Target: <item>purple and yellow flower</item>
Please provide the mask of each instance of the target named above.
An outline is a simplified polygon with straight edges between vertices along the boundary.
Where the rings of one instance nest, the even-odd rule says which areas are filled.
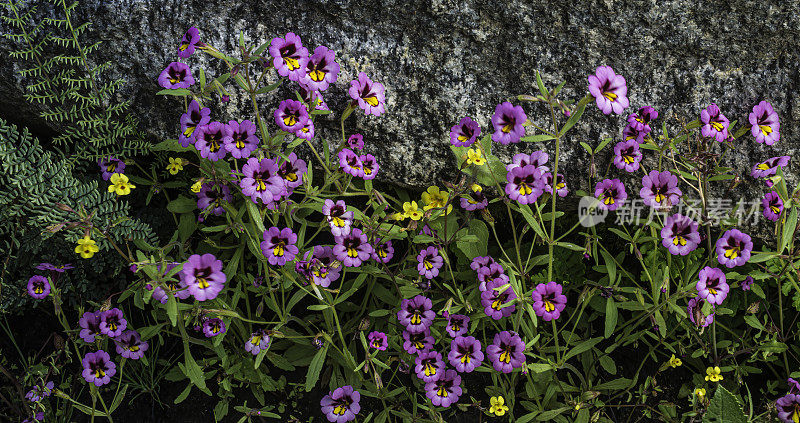
[[[308,119],[301,129],[299,129],[294,132],[295,136],[306,140],[310,140],[314,138],[315,134],[315,127],[314,122],[310,119]]]
[[[195,131],[197,127],[207,125],[210,121],[210,109],[206,107],[201,109],[198,102],[196,100],[192,100],[189,104],[187,112],[180,116],[181,132],[179,138],[179,142],[183,147],[187,147],[195,142],[196,138]]]
[[[595,196],[600,202],[599,207],[612,211],[616,210],[624,203],[627,198],[627,193],[624,186],[619,179],[605,179],[597,183],[595,187]]]
[[[364,146],[363,135],[359,134],[352,134],[347,140],[347,146],[351,149],[356,150],[360,150],[364,148]]]
[[[162,286],[156,286],[153,290],[152,298],[162,304],[166,304],[170,294],[176,298],[181,299],[186,299],[191,296],[191,295],[184,285],[180,283],[176,284],[170,281]],[[179,264],[180,263],[172,263],[168,265],[168,269]]]
[[[61,265],[54,265],[50,263],[41,263],[36,266],[37,270],[45,271],[45,270],[58,273],[63,273],[67,270],[75,269],[73,265],[69,263]]]
[[[371,255],[372,259],[378,262],[383,263],[387,263],[393,258],[394,252],[391,240],[387,240],[382,243],[380,238],[376,238],[373,244],[373,252]]]
[[[335,60],[335,52],[324,46],[318,46],[310,57],[306,65],[305,74],[299,81],[313,90],[322,91],[327,89],[330,84],[336,82],[340,70],[340,66]]]
[[[191,73],[189,66],[180,62],[171,62],[161,73],[158,78],[158,82],[160,86],[166,89],[171,89],[188,88],[195,83],[195,81]]]
[[[481,131],[479,124],[471,119],[470,117],[463,117],[458,124],[451,127],[450,134],[450,141],[452,145],[460,147],[469,147],[475,142],[480,135]]]
[[[468,332],[470,319],[468,316],[459,314],[451,314],[447,316],[447,323],[446,330],[449,335],[454,338],[460,337]]]
[[[506,166],[506,170],[509,172],[516,167],[524,167],[528,165],[532,165],[542,174],[549,172],[550,169],[547,165],[550,156],[545,152],[540,150],[541,151],[536,151],[530,154],[520,153],[514,155],[512,159],[512,163]]]
[[[486,268],[497,262],[490,256],[478,256],[473,258],[469,266],[475,271],[479,273],[481,268]]]
[[[376,159],[372,154],[366,154],[359,157],[362,167],[361,175],[362,179],[366,180],[370,180],[374,179],[377,175],[378,171],[380,167]]]
[[[415,368],[414,370],[418,378],[422,379],[425,383],[437,380],[444,374],[445,364],[440,353],[430,350],[419,353],[415,360]]]
[[[293,260],[299,252],[299,248],[295,245],[298,238],[291,228],[285,228],[281,229],[274,226],[264,231],[263,240],[261,243],[261,249],[264,255],[268,260],[271,265],[275,265],[282,266]]]
[[[523,167],[513,167],[507,174],[507,183],[505,187],[505,191],[509,198],[523,204],[534,204],[544,191],[544,180],[540,171],[534,165],[529,164]]]
[[[752,285],[754,282],[754,278],[751,276],[747,276],[739,285],[742,290],[743,291],[747,291],[751,290]]]
[[[293,133],[301,129],[309,119],[308,111],[303,103],[297,100],[287,99],[280,102],[278,109],[275,110],[274,115],[275,120],[280,129],[289,133]]]
[[[443,265],[443,258],[440,254],[438,248],[430,246],[418,253],[417,258],[418,263],[417,268],[419,275],[431,280],[439,274],[439,270]]]
[[[350,97],[354,100],[365,113],[365,115],[371,115],[378,116],[385,112],[385,88],[383,84],[372,81],[364,72],[360,72],[357,79],[351,81],[348,92]]]
[[[126,358],[137,360],[144,356],[144,352],[148,350],[149,345],[146,341],[142,341],[139,333],[134,330],[127,330],[114,339],[117,353]]]
[[[721,112],[719,108],[716,104],[712,103],[706,109],[702,110],[700,119],[702,124],[701,129],[701,136],[709,138],[713,138],[718,142],[723,142],[728,136],[728,132],[729,120]]]
[[[771,191],[765,195],[765,196],[762,200],[763,211],[763,215],[769,220],[774,222],[779,219],[784,207],[784,204],[778,193],[775,191]]]
[[[521,367],[525,361],[525,354],[524,356],[525,344],[516,332],[503,331],[495,335],[492,345],[487,346],[486,354],[494,369],[504,373],[510,373],[515,368]]]
[[[200,40],[199,34],[199,30],[195,27],[190,27],[185,33],[182,38],[181,42],[178,49],[178,56],[181,58],[187,58],[191,56],[195,51],[195,47]]]
[[[123,315],[123,312],[117,308],[112,308],[108,310],[101,312],[99,327],[101,333],[111,338],[114,338],[120,335],[127,327],[127,322]]]
[[[532,293],[533,304],[533,308],[537,316],[541,317],[544,321],[548,321],[558,319],[561,313],[566,307],[567,297],[562,293],[563,289],[562,285],[550,280],[547,284],[539,283]]]
[[[388,347],[388,340],[385,332],[373,331],[368,334],[367,338],[368,344],[371,348],[374,348],[381,351],[385,351]]]
[[[453,370],[446,370],[441,377],[434,381],[427,382],[425,386],[426,395],[434,406],[448,407],[457,402],[460,396],[463,392],[460,386],[461,382],[461,377]]]
[[[95,312],[85,312],[79,320],[79,325],[81,329],[78,336],[87,343],[93,343],[98,335],[101,335],[100,324],[101,311]]]
[[[363,165],[359,156],[351,150],[347,148],[343,148],[338,154],[339,162],[342,171],[354,177],[363,177]]]
[[[629,101],[627,97],[627,87],[625,78],[621,75],[617,75],[610,66],[599,66],[596,70],[594,75],[589,75],[588,80],[589,84],[588,88],[592,96],[596,99],[596,103],[599,109],[606,115],[611,113],[620,114],[629,106]]]
[[[112,175],[118,173],[123,174],[126,166],[124,161],[120,160],[113,156],[109,156],[105,158],[97,161],[98,165],[102,174],[102,179],[108,181]]]
[[[258,355],[262,351],[264,351],[268,349],[271,340],[269,335],[264,330],[258,331],[251,334],[244,346],[245,351],[250,352],[253,356]]]
[[[629,172],[634,172],[639,169],[642,156],[639,146],[639,143],[635,140],[630,140],[617,143],[614,148],[614,153],[615,155],[613,161],[614,165],[619,169]]]
[[[397,317],[400,324],[404,326],[409,333],[420,333],[426,330],[432,324],[435,314],[432,310],[432,300],[421,295],[418,295],[411,299],[402,299],[400,310],[397,313]]]
[[[678,181],[677,176],[668,171],[662,171],[652,170],[642,178],[642,187],[640,191],[640,196],[645,203],[653,207],[663,207],[668,208],[679,203],[683,192],[677,187]]]
[[[300,37],[290,31],[284,38],[276,37],[272,39],[269,49],[269,53],[273,58],[273,65],[278,73],[283,77],[287,77],[293,81],[301,81],[306,75],[306,70],[309,59],[308,50],[302,44]]]
[[[688,302],[687,309],[687,313],[691,322],[697,326],[702,327],[706,327],[713,323],[714,319],[714,312],[706,316],[702,310],[705,300],[699,297],[697,298],[691,298]]]
[[[336,258],[343,263],[344,266],[351,267],[358,267],[363,262],[369,259],[373,251],[372,247],[368,240],[367,236],[359,228],[352,228],[349,234],[343,236],[335,237],[336,244],[333,248],[333,252]]]
[[[650,122],[654,120],[658,117],[658,113],[652,106],[646,106],[639,109],[637,113],[631,114],[629,115],[627,120],[628,124],[633,130],[646,135],[651,132]]]
[[[508,283],[510,279],[504,272],[504,269],[500,263],[492,261],[486,266],[479,267],[476,272],[478,281],[480,282],[479,288],[480,292],[484,292],[486,289],[486,283],[499,279],[503,280],[502,284]]]
[[[732,229],[725,232],[721,238],[716,243],[716,252],[719,263],[729,268],[735,267],[745,264],[750,258],[753,244],[749,235],[743,233],[737,229]]]
[[[762,101],[754,107],[749,115],[749,121],[751,125],[751,133],[755,138],[758,143],[764,143],[771,146],[780,139],[780,124],[778,115],[774,110],[772,105],[766,101]]]
[[[226,131],[227,125],[217,121],[213,121],[206,125],[198,126],[195,132],[196,140],[194,144],[195,148],[199,151],[202,157],[212,161],[216,161],[223,158],[227,155],[228,151],[224,146],[223,138]]]
[[[299,93],[304,102],[308,105],[316,110],[330,111],[330,110],[323,98],[322,94],[318,91],[313,90],[302,83],[298,83],[300,88]]]
[[[46,277],[39,275],[33,275],[29,280],[27,284],[27,291],[30,296],[35,299],[43,299],[47,297],[51,291],[51,287],[50,283]]]
[[[203,184],[200,191],[196,194],[198,198],[197,203],[197,207],[202,211],[209,210],[209,212],[217,216],[219,216],[223,214],[225,210],[222,204],[224,201],[229,203],[233,200],[230,189],[227,185],[223,185],[213,182],[208,182]]]
[[[699,230],[699,226],[695,221],[688,217],[680,214],[674,214],[665,219],[664,226],[661,230],[662,244],[671,254],[684,256],[695,250],[701,241]]]
[[[763,162],[754,165],[751,171],[751,175],[755,178],[766,178],[775,175],[778,167],[786,167],[790,160],[791,156],[779,156],[777,157],[773,157]]]
[[[208,318],[203,321],[202,330],[204,334],[207,338],[213,337],[225,333],[226,331],[226,326],[223,320],[219,318]]]
[[[565,197],[568,195],[569,191],[566,184],[564,174],[557,174],[557,181],[555,185],[555,193],[560,197]],[[551,172],[546,172],[543,176],[545,182],[544,191],[545,192],[553,195],[553,177]]]
[[[231,119],[228,124],[223,127],[223,135],[222,139],[225,149],[235,158],[239,159],[249,157],[252,152],[256,149],[259,143],[259,138],[256,136],[257,128],[255,124],[249,120],[245,120],[240,123]]]
[[[331,423],[344,423],[354,420],[356,415],[360,412],[361,408],[359,403],[360,399],[360,393],[352,388],[352,386],[348,385],[336,389],[321,399],[320,403],[321,411]]]
[[[419,354],[432,348],[435,341],[431,334],[430,330],[427,328],[420,332],[412,333],[407,330],[403,330],[402,334],[404,341],[403,346],[404,350],[410,354]]]
[[[481,210],[488,206],[488,200],[483,192],[483,188],[477,184],[472,184],[467,194],[460,198],[460,204],[462,208],[468,211]]]
[[[184,286],[188,288],[188,292],[198,301],[204,301],[214,299],[224,287],[227,277],[222,271],[223,263],[212,254],[207,253],[202,255],[192,254],[181,270],[181,281]]]
[[[645,142],[645,138],[648,137],[648,134],[636,130],[632,125],[629,124],[624,127],[622,134],[622,137],[624,141],[635,140],[640,144]]]
[[[492,140],[501,144],[506,145],[513,143],[518,143],[525,134],[525,129],[523,125],[527,120],[527,117],[522,106],[515,106],[509,102],[504,102],[497,105],[491,120],[494,130],[492,136]]]
[[[291,193],[292,190],[302,185],[304,176],[307,171],[307,165],[305,161],[298,158],[296,154],[292,151],[280,164],[277,173],[278,176],[282,179],[288,193]]]
[[[699,280],[696,284],[696,288],[699,294],[699,297],[707,301],[713,305],[720,305],[727,296],[730,288],[726,281],[726,277],[723,271],[719,269],[707,266],[699,272]]]
[[[800,422],[800,395],[792,393],[788,393],[788,394],[778,399],[775,404],[778,418],[783,422],[788,423],[795,423]]]
[[[26,393],[25,397],[28,401],[33,402],[39,402],[45,398],[50,397],[54,388],[54,381],[49,381],[42,385],[35,385],[30,391]]]
[[[497,278],[486,282],[485,289],[481,294],[481,303],[484,308],[485,314],[495,320],[510,316],[516,311],[516,306],[515,302],[517,296],[512,287],[509,285],[507,280]],[[503,290],[499,288],[506,286]]]
[[[458,336],[451,343],[451,348],[448,354],[448,361],[459,373],[470,373],[476,368],[480,366],[484,358],[484,354],[481,350],[481,343],[475,338],[471,336],[464,337]]]
[[[98,387],[102,386],[109,383],[111,377],[115,375],[116,371],[116,367],[115,363],[111,361],[109,354],[102,350],[91,353],[87,353],[82,360],[82,366],[83,368],[82,375],[88,383],[93,383]]]
[[[324,287],[328,287],[330,283],[338,279],[341,271],[339,266],[334,266],[335,258],[332,247],[318,245],[313,247],[313,258],[317,267],[312,268],[312,276],[314,284]]]
[[[322,212],[326,219],[330,227],[333,236],[340,236],[349,235],[353,221],[354,213],[353,211],[348,211],[344,200],[339,200],[335,201],[326,198],[322,208]]]
[[[266,205],[272,203],[277,196],[278,198],[285,188],[284,180],[277,173],[279,168],[277,164],[271,159],[264,158],[260,160],[250,157],[242,169],[243,177],[240,183],[243,195],[251,197],[252,201],[258,204],[258,198]]]

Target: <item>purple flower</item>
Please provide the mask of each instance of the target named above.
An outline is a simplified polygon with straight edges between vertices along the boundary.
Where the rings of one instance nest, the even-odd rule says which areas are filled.
[[[599,109],[606,115],[611,113],[620,114],[629,106],[629,101],[627,97],[627,87],[625,78],[621,75],[617,75],[610,66],[599,66],[596,70],[594,75],[589,75],[588,80],[589,84],[588,89],[594,98]]]
[[[109,156],[105,158],[97,161],[98,165],[102,174],[102,178],[107,181],[110,179],[111,175],[116,173],[123,174],[126,166],[124,162],[120,160],[113,156]]]
[[[335,237],[336,244],[333,248],[333,253],[337,260],[341,261],[346,267],[356,267],[360,266],[362,262],[370,258],[373,251],[372,247],[369,243],[366,235],[360,229],[352,228],[349,234],[341,236]]]
[[[515,106],[509,102],[504,102],[496,106],[495,112],[491,120],[494,130],[492,136],[492,140],[501,144],[506,145],[513,143],[518,143],[525,134],[525,129],[523,124],[528,120],[522,106]]]
[[[380,238],[376,238],[373,244],[373,251],[371,255],[372,259],[378,262],[383,263],[387,263],[393,258],[394,252],[391,240],[388,240],[382,243]]]
[[[645,135],[651,132],[650,122],[654,120],[658,117],[658,113],[652,106],[646,106],[639,109],[638,113],[630,114],[627,120],[628,124],[633,130]]]
[[[99,327],[101,333],[111,338],[119,336],[127,327],[127,322],[124,318],[121,310],[117,308],[113,308],[101,313]]]
[[[243,158],[247,158],[257,147],[260,139],[256,136],[257,128],[255,124],[249,120],[245,120],[240,123],[232,120],[223,129],[223,136],[222,140],[225,148],[233,157],[238,159]]]
[[[293,260],[300,251],[296,245],[298,237],[293,232],[291,228],[285,228],[281,229],[274,226],[264,231],[263,240],[261,243],[261,249],[264,255],[268,260],[271,265],[275,265],[282,266]]]
[[[244,347],[245,351],[250,352],[253,356],[258,355],[262,351],[266,351],[269,346],[271,340],[269,335],[264,331],[258,331],[253,333],[252,333],[250,337],[246,343]]]
[[[484,308],[485,314],[495,320],[507,317],[514,313],[516,309],[516,304],[513,304],[517,298],[516,294],[510,285],[501,290],[496,289],[508,284],[509,281],[499,278],[488,281],[486,284],[486,288],[481,294],[481,303]],[[505,304],[512,303],[509,305]]]
[[[27,290],[29,295],[35,299],[43,299],[47,297],[51,291],[51,287],[49,282],[47,278],[43,276],[37,275],[33,275],[29,280],[27,286]]]
[[[640,144],[644,142],[646,137],[648,137],[648,134],[635,130],[632,125],[629,124],[624,127],[622,134],[623,136],[623,140],[627,141],[631,140],[635,140]]]
[[[787,381],[789,385],[789,393],[798,394],[800,394],[800,382],[799,382],[792,378],[788,378]]]
[[[477,270],[477,278],[480,283],[479,288],[482,293],[487,289],[486,284],[497,279],[501,279],[505,283],[509,283],[509,277],[504,273],[504,269],[501,264],[493,261],[486,266],[480,267]]]
[[[763,162],[754,165],[751,171],[751,175],[755,178],[764,178],[775,175],[779,166],[783,168],[787,166],[791,157],[789,156],[780,156],[776,157],[773,157]]]
[[[664,226],[660,232],[662,239],[662,245],[669,250],[671,254],[684,256],[695,250],[701,241],[698,224],[690,218],[679,214],[674,214],[665,219]]]
[[[706,316],[702,310],[705,300],[701,298],[691,298],[688,303],[687,308],[687,313],[691,322],[697,326],[702,327],[706,327],[713,323],[714,319],[714,312]]]
[[[467,315],[452,314],[447,317],[447,322],[446,331],[451,337],[456,338],[461,336],[468,332],[470,319]]]
[[[324,46],[318,46],[307,62],[305,75],[299,81],[313,90],[322,91],[327,89],[330,84],[336,82],[340,70],[340,66],[335,60],[335,52]]]
[[[486,353],[495,370],[505,373],[509,373],[515,368],[522,366],[525,361],[525,354],[524,356],[525,345],[520,337],[515,332],[503,331],[495,335],[492,345],[487,346]]]
[[[376,159],[373,155],[370,154],[360,155],[359,160],[362,165],[361,177],[365,180],[370,180],[375,178],[380,167],[379,166]]]
[[[100,327],[100,320],[101,312],[97,311],[98,312],[85,312],[79,321],[79,326],[82,328],[79,334],[80,338],[87,343],[92,343],[95,341],[95,337],[101,334]]]
[[[426,395],[431,401],[434,406],[448,407],[452,404],[457,402],[462,393],[461,382],[461,377],[453,370],[448,370],[437,380],[426,383],[425,387]]]
[[[492,257],[488,256],[479,256],[472,259],[470,266],[473,270],[479,273],[481,268],[488,268],[492,264],[497,263]]]
[[[178,56],[181,58],[187,58],[191,56],[195,50],[195,46],[200,40],[199,34],[199,30],[195,27],[190,27],[183,36],[180,44],[178,50]]]
[[[433,246],[429,246],[418,254],[417,259],[418,262],[417,269],[420,275],[428,279],[432,279],[439,275],[439,270],[443,265],[443,259],[437,248]]]
[[[307,170],[307,165],[304,160],[297,158],[296,154],[293,152],[288,155],[286,159],[282,161],[278,168],[277,175],[282,179],[288,194],[303,183],[303,177]]]
[[[276,197],[279,197],[285,188],[284,180],[277,173],[279,169],[278,165],[271,159],[264,158],[260,160],[250,157],[242,169],[243,177],[240,183],[243,195],[248,196],[257,204],[259,198],[263,204],[267,205],[273,202]]]
[[[43,422],[44,420],[44,412],[40,411],[36,413],[36,414],[29,417],[22,421],[22,423],[36,423]]]
[[[549,159],[549,155],[543,151],[535,151],[529,155],[524,153],[515,154],[512,159],[512,163],[506,166],[506,170],[510,172],[514,167],[524,167],[528,165],[532,165],[542,174],[549,172],[550,168],[546,165]]]
[[[338,200],[335,202],[329,199],[326,199],[322,208],[322,212],[326,219],[334,236],[340,236],[349,235],[353,221],[354,211],[347,211],[344,200]]]
[[[198,126],[195,131],[196,139],[194,146],[200,153],[202,157],[212,161],[216,161],[223,158],[227,155],[228,150],[224,147],[223,140],[225,132],[228,131],[227,125],[217,121],[213,121],[206,125]]]
[[[642,156],[642,154],[639,148],[639,143],[635,140],[629,140],[617,143],[614,149],[615,156],[613,160],[614,164],[618,169],[622,169],[628,172],[634,172],[639,169]]]
[[[348,92],[350,97],[354,100],[365,113],[365,115],[371,115],[378,116],[385,112],[385,88],[383,84],[374,82],[363,72],[360,72],[357,79],[351,81]]]
[[[452,145],[462,147],[469,147],[475,142],[480,135],[481,131],[479,124],[471,119],[470,117],[463,117],[458,124],[451,127],[450,134],[450,141]]]
[[[333,253],[333,249],[329,246],[318,246],[313,247],[313,258],[318,266],[312,269],[312,274],[313,282],[318,285],[324,287],[328,287],[330,283],[338,279],[340,275],[340,267],[334,267],[333,264],[335,257]]]
[[[59,273],[63,273],[67,270],[75,269],[73,265],[69,263],[57,266],[50,263],[41,263],[36,266],[36,270],[49,271]]]
[[[749,235],[743,233],[737,229],[732,229],[725,232],[721,238],[716,243],[716,252],[719,263],[729,268],[745,264],[749,259],[753,248],[753,244]]]
[[[782,422],[789,423],[797,423],[800,419],[800,395],[789,393],[788,394],[778,399],[775,404],[778,413],[778,417]]]
[[[743,291],[747,291],[751,290],[751,287],[754,281],[753,277],[752,276],[748,276],[741,282],[740,283],[740,287]]]
[[[284,38],[278,37],[273,38],[269,49],[269,53],[273,58],[273,65],[278,73],[283,77],[287,77],[293,81],[301,81],[306,75],[306,69],[309,61],[308,50],[302,44],[300,37],[290,31]]]
[[[537,316],[541,317],[545,321],[555,320],[559,318],[561,313],[566,307],[567,297],[562,294],[563,289],[562,285],[550,280],[547,284],[539,283],[532,293],[533,304],[533,308]]]
[[[158,82],[160,86],[166,89],[171,89],[188,88],[195,83],[195,81],[187,64],[179,62],[171,62],[161,73],[158,78]]]
[[[313,121],[309,118],[304,125],[299,129],[294,132],[295,136],[307,140],[311,140],[315,135],[315,127]]]
[[[114,339],[117,353],[126,358],[137,360],[142,357],[149,346],[148,342],[143,342],[138,332],[131,330],[127,330]]]
[[[763,214],[767,219],[774,222],[778,220],[783,210],[784,206],[783,202],[776,191],[768,192],[762,200],[762,205],[764,209]]]
[[[467,211],[482,210],[488,206],[488,199],[484,194],[481,186],[477,184],[472,184],[468,193],[460,198],[460,206]]]
[[[569,192],[566,184],[564,174],[557,174],[557,181],[555,189],[557,195],[562,198],[567,196]],[[553,180],[552,173],[547,171],[543,176],[545,183],[544,191],[552,195],[553,193],[553,186],[552,188]]]
[[[627,193],[624,186],[619,179],[605,179],[597,183],[595,187],[595,196],[600,202],[599,207],[612,211],[618,209],[625,201],[627,197]]]
[[[298,83],[300,88],[299,93],[304,102],[310,106],[317,110],[329,111],[329,108],[325,102],[320,92],[313,90],[302,83]]]
[[[451,343],[451,349],[448,355],[449,362],[459,373],[470,373],[481,364],[484,358],[484,354],[481,350],[481,343],[475,338],[471,336],[464,337],[458,336]]]
[[[329,422],[336,423],[344,423],[354,420],[356,415],[360,412],[360,393],[355,391],[350,384],[336,389],[321,399],[320,404],[321,408],[321,412],[325,415]]]
[[[435,314],[432,310],[432,301],[428,298],[418,295],[411,299],[402,299],[400,310],[397,313],[397,317],[400,324],[406,327],[407,331],[412,334],[422,332],[429,328],[435,318]]]
[[[195,142],[196,138],[195,131],[197,127],[207,125],[210,121],[210,109],[206,107],[201,109],[198,102],[196,100],[192,100],[189,104],[187,112],[180,116],[181,129],[181,133],[179,137],[179,142],[183,147],[187,147]]]
[[[230,189],[227,185],[223,185],[213,182],[209,182],[202,184],[201,189],[197,194],[198,198],[197,207],[202,211],[209,209],[210,213],[219,216],[223,214],[225,210],[222,204],[223,201],[229,203],[233,200]]]
[[[163,286],[158,286],[153,289],[152,298],[158,301],[162,304],[166,304],[168,300],[168,296],[170,292],[175,297],[179,299],[186,299],[191,296],[188,289],[180,283],[176,285],[177,284],[171,282],[166,284]],[[168,269],[172,268],[180,263],[172,263],[167,266]]]
[[[364,146],[363,135],[359,134],[353,134],[348,138],[347,142],[347,146],[351,149],[356,150],[360,150],[364,148]]]
[[[415,360],[416,365],[414,370],[418,378],[422,379],[425,383],[434,381],[439,379],[444,372],[445,366],[441,354],[435,351],[430,350],[419,353]]]
[[[762,101],[754,107],[749,115],[749,121],[752,126],[751,133],[755,138],[758,143],[764,143],[771,146],[780,139],[780,124],[778,115],[774,110],[771,104],[766,101]]]
[[[640,191],[640,196],[645,203],[653,207],[663,207],[668,208],[679,203],[683,192],[677,187],[678,177],[667,171],[660,172],[656,170],[652,170],[642,178],[642,187]]]
[[[373,331],[368,334],[367,338],[369,346],[378,350],[385,351],[388,346],[388,342],[386,334],[382,332],[377,331]]]
[[[208,253],[201,255],[194,254],[190,256],[187,262],[185,263],[181,272],[181,281],[184,286],[188,288],[188,292],[198,301],[204,301],[214,299],[224,287],[227,277],[222,271],[223,263],[212,254]]]
[[[723,271],[719,269],[707,266],[699,272],[699,280],[696,285],[699,297],[707,301],[713,305],[721,305],[729,291],[729,286],[726,281],[726,277]]]
[[[723,142],[728,136],[728,131],[729,121],[721,112],[719,108],[716,104],[712,103],[705,109],[701,113],[701,117],[700,119],[702,124],[701,131],[701,136],[709,138],[713,138],[718,142]]]
[[[88,383],[93,383],[98,387],[102,386],[109,383],[111,377],[115,375],[116,371],[116,364],[110,360],[109,354],[102,350],[92,353],[87,353],[82,360],[82,364],[83,368],[82,375]]]
[[[407,330],[403,330],[402,334],[404,341],[403,346],[404,350],[410,354],[419,354],[432,348],[435,341],[431,335],[430,330],[426,328],[424,331],[416,333],[411,333]]]
[[[517,201],[521,204],[534,204],[544,191],[544,180],[540,171],[534,165],[529,164],[523,167],[513,167],[507,174],[507,183],[505,187],[506,194],[513,200]]]
[[[350,149],[344,148],[338,153],[339,163],[342,170],[346,173],[354,177],[364,177],[360,156],[356,154]]]
[[[208,318],[203,321],[202,330],[204,334],[208,338],[213,337],[225,333],[226,331],[226,326],[223,320],[219,318]]]
[[[50,396],[54,387],[54,382],[48,380],[43,386],[35,385],[27,394],[26,392],[25,398],[32,402],[38,402]]]
[[[278,109],[275,110],[274,115],[275,120],[280,129],[289,133],[293,133],[301,129],[309,119],[308,111],[303,103],[297,100],[287,99],[280,102]]]

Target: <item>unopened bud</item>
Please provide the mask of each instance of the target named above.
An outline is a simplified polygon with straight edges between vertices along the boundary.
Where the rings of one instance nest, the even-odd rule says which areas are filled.
[[[65,204],[61,203],[56,203],[56,207],[61,210],[64,211],[68,212],[72,212],[74,211],[72,208]]]
[[[361,331],[366,331],[370,326],[370,322],[369,318],[364,317],[360,322],[358,330]]]

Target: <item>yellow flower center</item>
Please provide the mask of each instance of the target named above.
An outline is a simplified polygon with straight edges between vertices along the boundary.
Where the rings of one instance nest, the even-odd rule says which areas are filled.
[[[552,312],[555,310],[555,306],[554,305],[551,301],[547,300],[544,301],[545,311],[548,312]]]
[[[613,102],[616,101],[617,97],[618,97],[615,93],[611,92],[604,92],[603,95],[605,97],[609,100]]]
[[[210,285],[206,278],[198,278],[197,281],[198,288],[205,289],[211,286]]]
[[[676,246],[680,245],[681,246],[685,246],[687,243],[686,239],[684,237],[680,236],[676,236],[673,240],[673,244]]]
[[[323,80],[326,74],[324,71],[317,69],[314,70],[308,73],[309,77],[314,81],[319,82]]]
[[[724,127],[723,126],[720,122],[718,122],[714,121],[716,122],[711,122],[710,124],[716,131],[720,132],[722,131]]]
[[[288,69],[291,71],[298,69],[300,67],[299,62],[297,59],[290,57],[284,57],[284,61]]]

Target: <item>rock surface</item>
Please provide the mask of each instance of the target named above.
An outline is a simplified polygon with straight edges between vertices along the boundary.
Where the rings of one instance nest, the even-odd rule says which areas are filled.
[[[535,70],[540,70],[548,87],[567,80],[562,98],[577,100],[586,93],[586,78],[598,65],[609,65],[627,78],[632,112],[643,105],[654,105],[671,130],[697,117],[704,106],[714,101],[731,120],[745,121],[751,108],[764,98],[772,102],[781,117],[781,142],[772,147],[756,144],[748,134],[742,138],[742,145],[725,157],[745,182],[737,192],[751,200],[764,194],[748,175],[752,163],[777,155],[797,153],[798,143],[800,36],[800,2],[710,1],[700,6],[688,0],[642,1],[578,1],[567,4],[538,0],[424,0],[408,1],[386,0],[225,1],[217,0],[82,0],[76,19],[94,23],[90,40],[104,40],[97,59],[115,61],[114,76],[128,79],[123,94],[133,100],[133,111],[147,124],[142,127],[154,140],[176,137],[180,105],[174,99],[155,96],[157,75],[175,56],[175,47],[186,28],[197,25],[205,42],[234,55],[240,30],[255,45],[292,30],[301,36],[306,46],[325,45],[335,50],[342,69],[337,84],[325,95],[329,105],[338,112],[345,108],[347,83],[361,70],[387,87],[386,113],[378,118],[357,113],[348,122],[348,132],[364,133],[367,151],[377,155],[381,164],[381,180],[419,188],[455,175],[448,140],[448,129],[465,115],[475,118],[486,132],[495,105],[519,94],[536,93]],[[619,140],[625,117],[605,117],[591,103],[582,121],[563,142],[563,166],[569,182],[586,190],[588,154],[578,145],[579,140],[595,145],[605,136]],[[13,45],[5,38],[0,43],[0,114],[15,122],[40,127],[35,108],[23,104],[21,81],[6,53]],[[233,97],[231,103],[216,106],[215,117],[252,118],[244,100]],[[532,151],[536,146],[522,144],[494,149],[507,161],[517,151]],[[531,121],[547,125],[549,116],[542,107],[525,106]],[[323,121],[320,137],[338,138],[338,120]],[[211,74],[222,72],[197,54],[188,61],[195,70],[202,65]],[[269,116],[281,97],[262,97],[260,111]],[[612,177],[623,177],[635,197],[639,177],[623,175],[612,166]],[[609,157],[603,156],[599,168],[604,170]],[[0,23],[0,33],[10,30]]]

